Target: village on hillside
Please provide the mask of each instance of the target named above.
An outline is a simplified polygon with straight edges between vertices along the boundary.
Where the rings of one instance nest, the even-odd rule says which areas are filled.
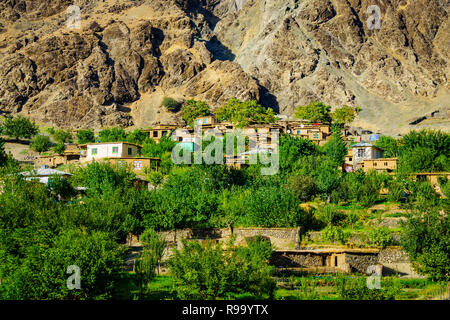
[[[83,285],[95,287],[98,281],[123,281],[119,284],[96,292],[60,288],[58,281],[36,292],[27,287],[17,290],[10,263],[0,268],[0,296],[31,299],[55,295],[60,298],[83,297],[89,299],[103,295],[108,298],[129,299],[249,298],[268,299],[444,299],[449,297],[447,257],[441,243],[446,240],[450,178],[448,158],[449,134],[431,130],[413,131],[397,139],[364,129],[354,130],[350,125],[356,115],[356,110],[346,106],[331,112],[331,107],[316,102],[296,108],[296,120],[288,120],[257,104],[232,99],[228,104],[212,113],[204,102],[189,100],[180,108],[185,126],[174,123],[160,123],[146,129],[105,128],[96,131],[88,129],[70,130],[39,127],[27,118],[6,116],[2,121],[0,147],[0,226],[10,241],[17,242],[24,229],[44,228],[62,242],[53,243],[51,238],[40,240],[56,250],[61,246],[70,246],[67,254],[48,256],[46,250],[39,259],[26,252],[24,261],[36,259],[42,264],[54,263],[60,267],[41,272],[41,277],[57,279],[71,259],[76,259],[75,265],[92,273],[92,283]],[[207,150],[213,150],[215,162],[178,164],[174,162],[174,149],[193,158],[197,152],[206,160]],[[107,278],[95,267],[92,254],[85,260],[80,260],[71,250],[96,251],[95,258],[114,266]],[[264,156],[277,158],[277,170],[267,175],[262,172]],[[209,272],[217,274],[224,288],[217,290],[204,290],[205,285],[221,288],[215,280],[202,278]],[[191,258],[208,259],[218,252],[220,257],[213,265],[200,265]],[[13,262],[18,253],[8,249],[6,254]],[[64,242],[71,238],[86,242],[72,245]],[[19,272],[35,272],[31,269],[20,263]],[[432,243],[434,252],[419,251]],[[230,140],[233,153],[215,153],[229,148]],[[185,275],[197,274],[195,280]]]

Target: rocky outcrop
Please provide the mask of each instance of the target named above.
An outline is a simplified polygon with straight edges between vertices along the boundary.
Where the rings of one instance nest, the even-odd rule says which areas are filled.
[[[73,13],[65,11],[73,1],[9,0],[0,3],[0,112],[24,113],[42,123],[66,127],[147,126],[169,119],[179,120],[179,116],[168,113],[160,108],[162,97],[169,95],[181,100],[192,98],[205,100],[215,108],[231,98],[255,99],[283,114],[292,115],[295,106],[318,99],[337,108],[343,105],[360,106],[362,111],[354,125],[379,132],[394,133],[409,129],[410,120],[446,107],[449,98],[448,73],[448,47],[449,19],[445,0],[401,0],[388,2],[376,0],[154,0],[124,1],[78,1],[81,11],[81,29],[68,29],[67,20]],[[373,4],[380,8],[380,29],[372,29],[373,13],[367,10]],[[446,123],[434,121],[432,125]]]

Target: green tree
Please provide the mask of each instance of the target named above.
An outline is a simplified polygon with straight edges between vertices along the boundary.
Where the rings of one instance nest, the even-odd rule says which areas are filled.
[[[234,98],[229,100],[226,104],[220,107],[216,111],[216,116],[219,121],[228,121],[233,123],[238,127],[242,128],[250,124],[259,123],[272,123],[276,120],[274,111],[270,108],[265,108],[260,105],[256,100],[244,101]]]
[[[155,261],[159,273],[159,267],[165,250],[166,244],[164,237],[160,235],[152,229],[146,229],[140,238],[141,243],[143,246],[144,250],[148,252],[152,257],[152,261]]]
[[[309,176],[297,175],[289,178],[289,183],[290,187],[293,191],[300,201],[304,202],[309,201],[313,198],[313,196],[317,194],[317,188],[313,178]]]
[[[19,115],[15,118],[8,116],[5,119],[2,130],[4,135],[11,137],[13,137],[17,140],[24,138],[29,139],[38,134],[39,131],[37,125],[29,120],[29,119]]]
[[[59,175],[53,175],[48,181],[48,182],[47,186],[50,192],[55,196],[60,197],[63,199],[69,199],[72,197],[76,195],[76,191],[68,179]]]
[[[127,141],[127,135],[124,129],[123,128],[119,128],[113,127],[115,128],[108,129],[104,129],[99,132],[99,140],[102,142],[123,142]]]
[[[142,130],[138,129],[135,130],[127,133],[126,141],[128,142],[137,144],[142,145],[145,141],[149,140],[149,136],[148,133]]]
[[[66,143],[71,143],[73,140],[72,132],[69,130],[62,130],[56,129],[52,134],[52,136],[58,144],[59,143],[63,144]]]
[[[224,249],[221,244],[213,244],[208,240],[204,246],[197,242],[192,242],[183,241],[183,250],[174,250],[173,258],[168,262],[178,295],[181,299],[203,299],[208,300],[222,298],[231,298],[241,294],[250,294],[258,298],[272,298],[276,285],[272,277],[273,267],[268,265],[268,255],[272,253],[265,245],[259,242],[250,241],[247,248],[243,247],[235,249],[229,245]]]
[[[339,134],[333,134],[331,138],[327,143],[325,147],[325,151],[327,158],[328,158],[337,166],[343,166],[344,162],[345,162],[345,158],[348,152],[348,149],[346,144],[343,140],[341,135]]]
[[[54,154],[55,153],[61,155],[65,153],[66,148],[64,144],[65,143],[58,143],[57,145],[53,147]]]
[[[156,274],[155,270],[157,265],[157,263],[150,251],[144,249],[136,260],[135,265],[135,270],[136,278],[139,289],[139,293],[141,298],[148,287],[151,281],[155,278]]]
[[[355,112],[353,108],[348,106],[344,106],[342,107],[337,109],[332,113],[332,117],[333,121],[338,122],[336,123],[347,124],[353,122],[356,116]]]
[[[182,117],[183,119],[186,123],[188,125],[192,128],[194,127],[194,122],[196,118],[204,116],[208,116],[211,115],[210,107],[206,102],[193,100],[194,99],[189,99],[184,103],[182,109],[181,107]]]
[[[409,256],[414,268],[421,274],[426,275],[433,280],[438,280],[450,281],[450,216],[446,213],[440,213],[441,208],[434,206],[425,206],[408,218],[404,231],[402,239],[402,245]]]
[[[50,150],[51,144],[50,139],[48,136],[38,135],[31,141],[30,145],[31,149],[37,152],[41,153]]]
[[[331,123],[332,120],[331,115],[331,106],[326,105],[321,102],[310,102],[310,104],[305,106],[298,106],[295,111],[295,118],[301,119],[308,120],[312,122]]]
[[[95,136],[93,131],[89,129],[90,130],[79,130],[76,135],[78,143],[78,144],[82,144],[91,143],[95,142]]]
[[[399,141],[398,141],[392,137],[388,136],[380,136],[379,140],[375,143],[376,146],[380,148],[384,151],[384,156],[387,157],[398,157]]]

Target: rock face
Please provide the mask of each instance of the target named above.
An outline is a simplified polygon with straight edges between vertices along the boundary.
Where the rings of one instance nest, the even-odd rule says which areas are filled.
[[[283,114],[292,115],[294,108],[311,100],[320,100],[335,107],[345,105],[360,106],[362,111],[355,124],[370,129],[393,133],[408,129],[408,120],[448,106],[449,96],[448,76],[449,34],[448,0],[399,0],[393,1],[359,0],[183,0],[97,1],[79,1],[81,29],[70,29],[68,23],[77,13],[67,9],[73,1],[12,1],[0,1],[0,112],[25,114],[42,123],[73,128],[102,127],[115,125],[145,127],[157,122],[179,121],[179,117],[159,107],[163,96],[171,96],[181,100],[190,98],[203,99],[216,108],[232,97],[243,99],[255,99]],[[380,9],[380,29],[373,28],[373,13],[367,9],[374,4]]]

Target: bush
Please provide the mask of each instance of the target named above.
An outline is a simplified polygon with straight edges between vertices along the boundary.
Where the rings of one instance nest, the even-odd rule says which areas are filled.
[[[340,242],[341,244],[345,244],[350,236],[350,234],[349,233],[344,231],[342,227],[331,226],[327,226],[326,228],[322,230],[322,234],[323,240],[333,242]]]
[[[340,297],[341,298],[347,300],[395,300],[395,298],[400,292],[399,288],[391,281],[384,281],[380,289],[370,289],[367,284],[366,278],[360,277],[355,278],[351,278],[344,276],[338,276],[336,281],[337,291]]]
[[[391,233],[389,229],[385,227],[379,227],[381,228],[374,229],[369,231],[368,238],[369,242],[374,245],[383,247],[384,248],[392,244],[392,238]]]
[[[174,256],[168,262],[179,299],[196,299],[209,300],[221,298],[232,298],[240,294],[249,293],[260,299],[273,297],[276,284],[272,277],[275,268],[268,265],[267,249],[264,244],[257,242],[249,242],[248,247],[233,248],[230,244],[224,249],[221,244],[213,244],[210,240],[203,245],[197,242],[188,242],[183,240],[183,250],[174,250]]]
[[[173,112],[178,112],[182,104],[176,100],[170,97],[164,97],[162,102],[161,105],[161,106],[166,108],[168,111]]]
[[[289,179],[290,184],[289,182],[290,187],[298,199],[303,202],[310,201],[317,192],[317,189],[313,178],[309,176],[294,176]]]
[[[329,226],[335,226],[340,224],[346,217],[346,215],[339,211],[338,211],[334,205],[327,204],[327,205],[319,207],[319,208],[316,213],[318,220],[322,222],[324,225]]]

